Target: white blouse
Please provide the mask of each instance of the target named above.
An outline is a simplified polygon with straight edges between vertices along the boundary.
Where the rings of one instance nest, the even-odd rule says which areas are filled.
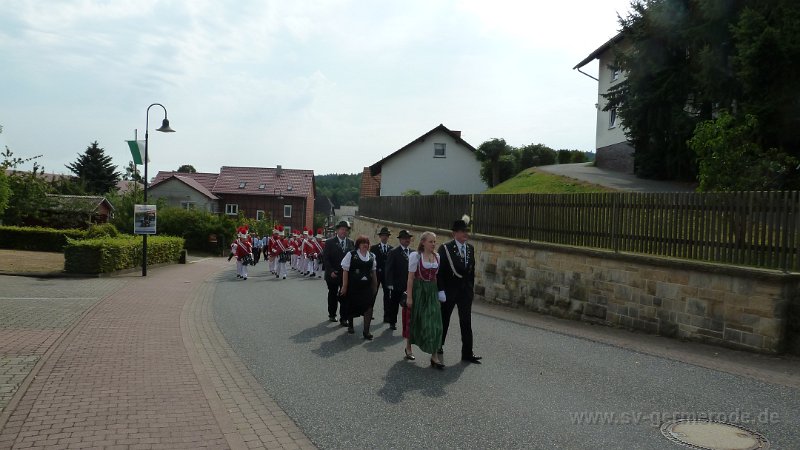
[[[361,261],[368,262],[371,256],[373,259],[372,271],[375,271],[377,268],[377,264],[374,256],[371,252],[367,252],[367,255],[362,255],[360,251],[355,251]],[[351,263],[352,252],[347,252],[344,257],[341,263],[342,270],[349,271]]]
[[[408,272],[416,272],[420,259],[420,254],[416,251],[409,254],[409,259]],[[438,268],[439,266],[439,255],[435,252],[436,261],[430,262],[423,260],[422,263],[423,268],[427,269]]]

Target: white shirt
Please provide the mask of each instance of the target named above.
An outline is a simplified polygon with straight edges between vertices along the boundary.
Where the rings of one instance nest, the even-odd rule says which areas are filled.
[[[420,254],[417,252],[412,252],[409,256],[409,261],[408,272],[416,272],[418,265],[420,261]],[[423,268],[427,269],[438,268],[439,266],[439,255],[435,253],[436,261],[430,262],[423,260],[422,263]]]
[[[371,252],[367,252],[366,256],[361,254],[360,250],[355,252],[358,255],[359,259],[365,262],[369,261],[370,257],[374,258],[373,259],[372,271],[375,271],[377,268],[377,264],[375,260],[374,256]],[[349,271],[351,263],[352,252],[347,252],[344,257],[341,263],[342,270]]]

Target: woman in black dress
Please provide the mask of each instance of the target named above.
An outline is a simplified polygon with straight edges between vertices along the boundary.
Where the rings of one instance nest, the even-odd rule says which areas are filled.
[[[356,250],[346,253],[341,264],[343,271],[342,286],[339,294],[346,299],[342,304],[342,316],[348,320],[348,333],[353,334],[354,330],[353,318],[364,315],[364,325],[363,338],[371,341],[374,337],[369,331],[378,285],[376,271],[377,265],[375,257],[369,250],[370,242],[367,236],[361,235],[356,239],[355,244]]]

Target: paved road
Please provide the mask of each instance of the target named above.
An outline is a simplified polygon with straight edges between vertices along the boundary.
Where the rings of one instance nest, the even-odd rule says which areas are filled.
[[[445,349],[445,372],[428,369],[426,355],[417,352],[417,362],[402,361],[403,345],[398,331],[392,332],[384,325],[373,327],[374,342],[363,341],[357,320],[356,335],[349,335],[336,324],[327,322],[324,281],[303,279],[273,280],[259,264],[247,281],[236,281],[232,269],[219,277],[213,303],[214,317],[228,341],[269,395],[292,417],[311,440],[322,448],[483,448],[658,449],[681,448],[662,437],[658,427],[661,412],[733,414],[771,412],[776,420],[743,424],[766,435],[775,448],[800,448],[800,389],[767,383],[478,314],[473,318],[478,353],[485,357],[485,365],[463,365],[452,356],[458,354],[458,327],[454,316],[455,337]],[[584,412],[629,414],[615,417],[616,424],[577,423],[572,415]]]
[[[696,186],[691,183],[668,181],[650,180],[639,178],[633,175],[595,167],[587,163],[578,163],[576,164],[563,164],[537,167],[538,169],[555,174],[569,177],[621,191],[640,192],[694,192]]]

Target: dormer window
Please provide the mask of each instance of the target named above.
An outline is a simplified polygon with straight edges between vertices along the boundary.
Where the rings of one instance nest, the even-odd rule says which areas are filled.
[[[287,191],[292,191],[293,189],[292,185],[288,185],[287,187]]]
[[[264,190],[266,186],[266,184],[265,183],[261,183],[258,188],[260,190]]]
[[[239,184],[239,189],[244,189],[247,183],[248,182],[242,181]]]

